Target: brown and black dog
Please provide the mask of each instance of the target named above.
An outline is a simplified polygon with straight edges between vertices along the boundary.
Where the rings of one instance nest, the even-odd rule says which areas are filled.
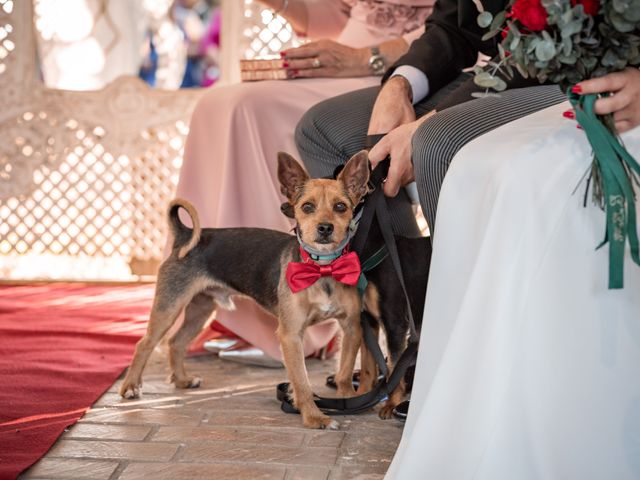
[[[250,228],[201,229],[195,209],[185,200],[174,200],[169,209],[169,220],[174,239],[171,254],[160,267],[154,300],[147,332],[137,345],[134,358],[120,389],[120,394],[127,399],[139,396],[143,370],[151,352],[175,322],[181,311],[185,310],[184,322],[169,341],[169,357],[172,381],[179,388],[197,388],[202,380],[187,374],[184,367],[185,350],[190,342],[201,329],[216,307],[233,308],[232,296],[249,296],[279,319],[278,335],[296,407],[300,410],[304,426],[310,428],[338,428],[338,423],[321,412],[315,405],[305,366],[302,340],[304,331],[308,326],[333,318],[337,319],[344,333],[339,370],[336,376],[339,396],[349,397],[355,394],[352,384],[353,367],[361,341],[360,313],[363,305],[374,314],[379,311],[376,287],[370,283],[363,300],[356,287],[338,282],[330,276],[324,276],[312,285],[293,294],[284,275],[289,262],[301,262],[300,245],[295,236],[271,230]],[[354,210],[366,193],[369,176],[369,165],[366,151],[352,156],[336,180],[310,178],[300,165],[288,154],[280,153],[278,157],[278,175],[282,192],[292,206],[301,241],[319,252],[333,252],[349,235]],[[182,207],[191,217],[194,228],[188,228],[180,221],[178,213]]]

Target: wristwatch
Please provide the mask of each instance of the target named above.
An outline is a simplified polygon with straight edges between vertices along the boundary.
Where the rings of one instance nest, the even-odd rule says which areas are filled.
[[[381,75],[384,73],[386,66],[384,57],[382,56],[378,47],[371,47],[370,52],[371,50],[371,55],[368,62],[369,67],[371,71],[374,75]]]

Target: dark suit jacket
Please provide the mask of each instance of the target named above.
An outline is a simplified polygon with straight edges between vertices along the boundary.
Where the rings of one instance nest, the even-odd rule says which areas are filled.
[[[411,44],[407,53],[403,56],[388,70],[383,79],[384,82],[398,66],[409,65],[417,68],[426,74],[429,82],[429,89],[432,94],[458,77],[463,69],[474,65],[479,51],[492,57],[498,54],[497,45],[499,36],[483,42],[481,38],[488,30],[477,25],[478,10],[473,0],[438,0],[431,15],[426,22],[425,32]],[[445,101],[446,107],[472,99],[470,92],[483,90],[474,86],[472,77],[459,91],[449,96]],[[485,9],[495,15],[506,8],[509,0],[481,0]],[[519,77],[508,83],[508,88],[536,85],[536,82]],[[442,109],[439,104],[438,110]]]

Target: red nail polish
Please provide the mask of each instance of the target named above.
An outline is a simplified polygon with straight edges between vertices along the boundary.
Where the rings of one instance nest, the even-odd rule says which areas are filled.
[[[580,94],[582,93],[582,86],[579,84],[577,84],[573,86],[571,90],[573,92],[571,93]]]
[[[289,66],[289,62],[285,61],[283,63],[283,68],[288,68]]]
[[[580,126],[582,125],[577,124],[579,125],[576,125],[576,128],[582,130],[584,129]]]
[[[570,119],[575,119],[575,114],[573,111],[569,110],[566,111],[562,113],[563,117]]]
[[[298,75],[299,74],[299,70],[298,69],[294,69],[293,71],[292,69],[292,72],[294,75]]]
[[[286,56],[286,53],[288,52],[285,51],[281,51],[280,53],[280,57],[283,58],[287,57]]]

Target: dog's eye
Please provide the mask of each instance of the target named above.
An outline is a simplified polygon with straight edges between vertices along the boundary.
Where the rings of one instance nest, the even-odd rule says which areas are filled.
[[[315,206],[311,203],[307,202],[303,204],[301,208],[304,213],[306,214],[310,214],[314,212],[315,210]]]
[[[334,211],[338,212],[339,213],[343,213],[347,211],[347,207],[345,203],[339,202],[334,205]]]

